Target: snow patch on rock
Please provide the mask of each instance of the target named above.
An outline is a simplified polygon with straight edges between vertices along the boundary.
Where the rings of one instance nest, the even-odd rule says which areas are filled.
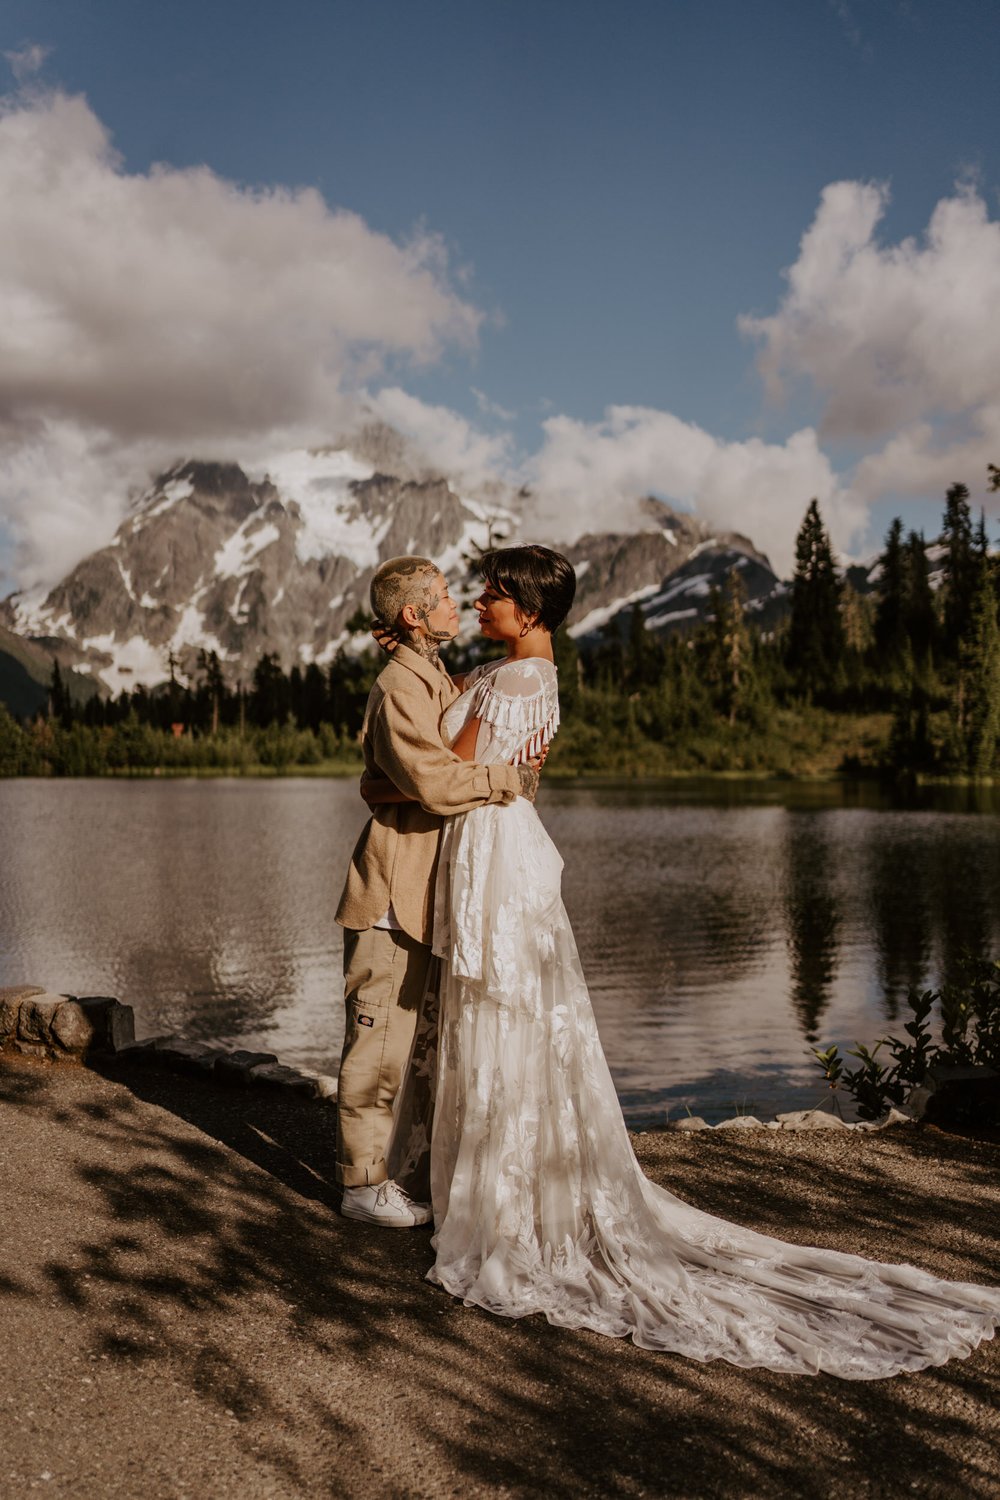
[[[280,539],[280,532],[277,526],[269,522],[262,523],[258,515],[251,515],[216,552],[213,562],[214,577],[241,577],[251,570],[254,559],[267,547]]]
[[[569,628],[569,635],[575,638],[599,629],[621,610],[631,606],[658,593],[660,584],[651,584],[636,590],[632,593],[616,600],[609,604],[592,610],[581,620]]]
[[[85,645],[113,655],[112,665],[95,668],[95,675],[114,693],[140,686],[150,688],[163,681],[166,675],[164,650],[153,646],[141,636],[135,636],[122,643],[115,642],[111,636],[91,638]]]
[[[175,478],[169,480],[158,489],[151,492],[148,504],[140,500],[140,506],[143,518],[147,520],[159,515],[173,507],[178,501],[188,498],[194,491],[194,486],[190,479]]]
[[[344,450],[318,452],[298,450],[277,456],[261,467],[255,478],[268,477],[286,502],[295,502],[302,520],[296,539],[296,554],[302,562],[334,555],[347,557],[361,570],[376,566],[379,560],[377,543],[388,527],[388,521],[373,530],[370,520],[361,511],[351,487],[353,483],[370,479],[376,470]]]
[[[694,607],[685,609],[675,610],[647,615],[646,622],[648,629],[654,629],[660,627],[668,623],[685,619],[697,618],[699,611]]]

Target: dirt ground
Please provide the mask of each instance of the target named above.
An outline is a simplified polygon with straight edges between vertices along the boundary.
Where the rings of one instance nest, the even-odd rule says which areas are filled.
[[[554,1329],[538,1318],[511,1323],[462,1306],[422,1279],[431,1259],[427,1231],[384,1231],[343,1221],[334,1210],[332,1108],[299,1098],[133,1068],[111,1076],[0,1058],[0,1320],[4,1373],[0,1404],[0,1494],[153,1500],[320,1496],[772,1497],[887,1496],[984,1497],[1000,1496],[1000,1340],[984,1345],[972,1358],[918,1375],[871,1383],[790,1377],[648,1353],[624,1342]],[[880,1134],[786,1134],[770,1131],[637,1135],[635,1146],[648,1174],[711,1212],[782,1237],[915,1264],[953,1279],[998,1281],[1000,1143],[905,1126]]]

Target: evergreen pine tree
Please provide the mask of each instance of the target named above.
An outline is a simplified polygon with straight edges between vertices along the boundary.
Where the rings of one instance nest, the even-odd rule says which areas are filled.
[[[646,627],[645,615],[639,603],[635,603],[632,608],[629,620],[628,642],[625,651],[626,682],[630,691],[638,691],[648,682],[652,658],[654,654],[653,641]]]
[[[199,652],[199,667],[204,675],[204,687],[209,701],[209,731],[214,738],[218,734],[221,710],[226,694],[225,683],[218,655],[216,650],[207,652],[203,648]]]
[[[860,657],[869,654],[874,644],[874,630],[876,606],[872,596],[859,592],[846,577],[842,584],[841,611],[845,648],[848,653]]]
[[[30,763],[27,745],[27,737],[21,727],[9,712],[5,704],[0,701],[0,778],[30,773],[35,769]]]
[[[168,728],[174,723],[181,722],[182,702],[182,695],[177,673],[179,663],[171,647],[168,653],[168,668],[169,676],[167,690],[164,701],[165,707],[165,713],[161,727]]]
[[[718,708],[731,726],[743,716],[754,695],[754,665],[749,630],[745,619],[746,589],[739,570],[734,567],[728,573],[722,589],[713,588],[711,600],[712,618],[709,637],[709,675],[716,692]]]
[[[619,690],[622,683],[626,681],[627,665],[626,647],[623,643],[621,621],[615,617],[600,630],[599,642],[593,654],[594,672],[598,685],[605,691]]]
[[[291,669],[287,679],[288,687],[288,704],[291,715],[297,725],[301,727],[305,722],[304,693],[304,683],[302,669],[296,663]]]
[[[254,669],[251,696],[253,722],[262,728],[274,723],[283,723],[288,715],[288,681],[283,674],[277,653],[263,653]]]
[[[978,776],[990,775],[995,768],[1000,737],[1000,629],[997,616],[997,603],[987,558],[979,558],[976,586],[971,601],[967,632],[960,643],[958,680],[954,716],[959,748],[969,773]]]
[[[899,696],[893,717],[888,748],[889,765],[897,772],[929,771],[935,769],[935,753],[930,734],[928,693],[924,681],[911,665],[907,687]]]
[[[969,625],[972,600],[978,578],[968,489],[964,484],[956,483],[947,492],[941,539],[944,550],[943,565],[944,579],[942,589],[943,611],[943,644],[946,655],[953,660],[957,659],[960,641],[966,637]]]
[[[930,581],[930,571],[923,534],[911,529],[907,538],[905,556],[905,628],[917,671],[927,671],[932,659],[936,630],[936,620],[933,592]]]
[[[58,661],[53,660],[49,692],[49,717],[59,721],[64,727],[68,727],[72,719],[72,706],[69,693],[64,683]]]
[[[331,721],[335,724],[340,734],[353,738],[360,732],[369,691],[385,660],[381,653],[369,652],[358,655],[340,648],[331,663],[328,674]]]
[[[577,711],[582,687],[582,665],[579,651],[574,640],[567,630],[559,629],[553,638],[553,651],[555,664],[559,673],[559,690],[560,704],[564,717],[569,718]]]
[[[981,507],[980,516],[975,533],[973,545],[975,553],[978,558],[986,558],[989,553],[989,545],[985,517],[985,510]]]
[[[313,661],[307,665],[304,676],[303,689],[303,717],[301,722],[312,730],[317,731],[326,714],[326,682],[322,669]]]
[[[844,649],[844,635],[840,609],[841,588],[829,539],[821,519],[817,499],[812,499],[796,539],[796,566],[792,586],[792,604],[787,640],[787,662],[800,692],[827,691],[834,687],[841,672]]]
[[[879,560],[880,570],[876,589],[878,598],[874,626],[875,645],[881,667],[893,670],[900,666],[907,644],[906,616],[907,572],[907,559],[903,539],[903,524],[899,517],[893,520],[886,536],[884,550]]]

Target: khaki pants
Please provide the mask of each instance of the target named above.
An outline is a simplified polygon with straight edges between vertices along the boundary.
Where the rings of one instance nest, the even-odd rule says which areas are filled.
[[[409,1055],[423,999],[431,957],[430,948],[401,931],[373,928],[361,931],[344,931],[344,955],[346,1026],[338,1089],[337,1179],[345,1186],[377,1185],[387,1180],[386,1152],[393,1120],[393,1106]]]

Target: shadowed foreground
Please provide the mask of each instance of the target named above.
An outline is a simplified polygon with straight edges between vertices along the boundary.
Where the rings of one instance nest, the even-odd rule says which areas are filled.
[[[0,1280],[5,1376],[0,1405],[0,1493],[92,1497],[491,1496],[828,1496],[837,1490],[856,1495],[995,1496],[1000,1488],[994,1409],[1000,1400],[1000,1349],[992,1342],[967,1361],[892,1381],[856,1384],[699,1365],[593,1335],[555,1330],[537,1318],[508,1323],[464,1307],[422,1280],[431,1258],[428,1233],[372,1229],[340,1220],[334,1209],[332,1111],[311,1101],[134,1069],[111,1076],[0,1060]],[[711,1212],[787,1238],[914,1264],[954,1279],[996,1281],[1000,1144],[905,1128],[878,1135],[791,1135],[765,1131],[636,1137],[637,1153],[652,1177]]]

